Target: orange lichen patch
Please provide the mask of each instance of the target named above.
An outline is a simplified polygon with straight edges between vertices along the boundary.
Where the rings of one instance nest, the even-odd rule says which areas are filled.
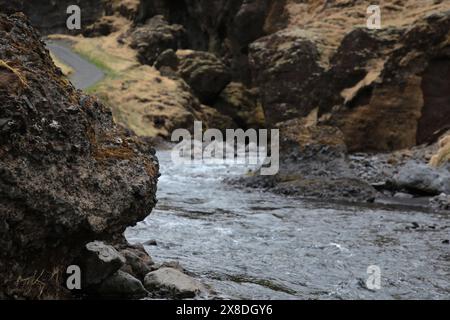
[[[147,173],[150,177],[155,177],[157,175],[158,171],[158,169],[154,163],[146,161],[144,166]]]
[[[118,159],[124,160],[128,160],[134,157],[135,155],[134,151],[131,148],[123,146],[120,146],[116,147],[111,147],[103,148],[105,147],[96,148],[94,151],[93,155],[96,160]]]
[[[128,143],[124,141],[121,145],[113,146],[106,146],[104,145],[113,143],[113,137],[105,135],[99,136],[96,133],[94,128],[90,127],[87,131],[87,137],[90,142],[92,155],[97,160],[117,159],[126,160],[132,159],[135,155],[134,150],[130,147]]]
[[[17,94],[19,93],[28,86],[25,77],[16,69],[11,66],[5,61],[0,59],[0,90],[5,90],[9,92],[14,92]]]

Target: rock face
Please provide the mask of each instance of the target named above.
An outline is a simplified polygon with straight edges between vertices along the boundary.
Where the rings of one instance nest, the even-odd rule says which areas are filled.
[[[224,59],[231,70],[234,79],[248,83],[250,78],[247,53],[249,44],[266,33],[281,27],[287,22],[284,13],[285,0],[181,0],[176,2],[164,0],[143,0],[141,3],[139,16],[142,22],[156,15],[164,15],[170,23],[183,25],[186,30],[190,49],[201,51],[208,51]]]
[[[95,99],[78,92],[62,78],[60,70],[56,68],[38,35],[23,15],[18,14],[8,16],[0,13],[0,98],[2,105],[0,112],[0,225],[0,291],[7,296],[50,297],[64,295],[64,291],[57,279],[61,279],[66,269],[81,252],[85,244],[94,240],[120,240],[126,227],[140,221],[150,213],[156,202],[155,196],[158,173],[158,162],[151,147],[112,122],[111,111]]]
[[[131,36],[131,47],[138,50],[139,61],[144,64],[153,65],[156,60],[161,53],[168,49],[176,50],[184,48],[186,44],[185,33],[183,26],[174,24],[170,26],[163,16],[158,15],[148,20],[144,26],[139,27],[134,30]]]
[[[315,77],[323,70],[320,64],[320,53],[315,43],[310,39],[310,35],[306,31],[299,29],[292,30],[284,30],[258,40],[250,46],[250,63],[255,84],[260,88],[261,98],[267,121],[273,124],[300,116],[306,116],[315,106],[303,95],[312,92]]]
[[[317,10],[313,5],[298,5],[302,10],[306,8],[316,14],[315,19],[322,19],[326,21],[315,23],[297,13],[292,18],[291,24],[288,28],[260,39],[250,45],[250,63],[254,81],[261,89],[261,98],[267,121],[273,124],[296,117],[304,117],[317,107],[323,124],[337,127],[345,134],[345,141],[350,151],[388,151],[411,147],[426,142],[435,141],[438,137],[437,133],[447,129],[450,121],[448,72],[450,61],[448,36],[450,23],[450,14],[442,3],[440,13],[427,15],[426,10],[418,11],[409,25],[406,21],[389,20],[390,8],[382,8],[387,26],[380,30],[373,30],[353,25],[358,11],[365,12],[363,4],[357,1],[337,1]],[[329,25],[341,23],[331,21],[333,16],[341,13],[343,25],[335,27],[343,31],[336,31]],[[410,3],[396,9],[405,10],[413,5]]]
[[[97,290],[97,294],[103,298],[112,299],[140,299],[146,297],[149,293],[145,289],[142,283],[137,279],[129,274],[119,270],[105,281],[101,284]]]
[[[207,104],[213,102],[231,80],[231,74],[227,67],[213,54],[206,52],[184,50],[182,51],[178,51],[177,54],[179,60],[178,71],[179,74],[192,89],[201,102]]]
[[[80,266],[83,271],[82,275],[83,275],[82,287],[85,288],[92,286],[98,285],[118,271],[125,263],[125,258],[113,247],[102,242],[96,241],[89,243],[85,246],[86,250],[82,254]]]
[[[371,202],[376,196],[377,192],[370,184],[359,178],[351,168],[346,155],[347,151],[343,133],[335,127],[321,125],[317,125],[312,116],[306,118],[289,120],[278,124],[280,132],[280,170],[275,176],[263,176],[255,175],[237,180],[238,185],[242,183],[246,186],[266,189],[277,193],[305,198],[316,198],[352,202]]]
[[[257,100],[257,95],[255,92],[248,89],[241,83],[232,82],[222,91],[213,106],[217,110],[224,114],[229,116],[237,123],[238,127],[243,129],[252,128],[264,128],[265,122],[264,113],[262,107]]]

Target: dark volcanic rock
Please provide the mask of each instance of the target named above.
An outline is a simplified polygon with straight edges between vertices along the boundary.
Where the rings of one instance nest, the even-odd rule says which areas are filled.
[[[179,59],[178,73],[192,89],[195,94],[202,103],[208,104],[214,101],[220,93],[231,81],[231,74],[229,69],[224,65],[222,61],[213,54],[207,52],[186,50],[176,52]]]
[[[257,95],[255,92],[248,89],[241,83],[232,82],[223,90],[213,106],[216,109],[220,112],[231,117],[241,129],[254,128],[263,128],[265,123],[264,114],[261,106],[257,101]]]
[[[140,299],[146,297],[149,293],[145,289],[141,281],[129,274],[119,270],[119,271],[114,274],[104,281],[96,290],[96,294],[100,297],[108,299]]]
[[[130,46],[138,51],[138,58],[141,63],[146,64],[153,65],[160,54],[168,49],[176,50],[179,49],[184,48],[186,40],[185,39],[185,31],[182,25],[170,25],[163,16],[155,16],[147,21],[146,24],[135,29],[131,35],[131,42]]]
[[[86,250],[82,254],[80,266],[82,271],[83,280],[82,283],[82,287],[86,288],[100,284],[106,279],[118,271],[124,264],[126,260],[114,247],[107,245],[102,242],[97,241],[89,243],[85,246]]]
[[[151,293],[153,297],[177,299],[193,298],[205,290],[202,284],[178,270],[172,268],[164,267],[148,274],[145,278],[144,284],[146,289]]]
[[[260,39],[253,43],[250,47],[250,63],[254,82],[260,89],[260,96],[268,124],[274,124],[301,116],[306,116],[315,106],[304,95],[309,95],[315,85],[314,81],[323,69],[320,63],[320,54],[317,45],[306,31],[299,29],[288,29]]]
[[[132,247],[128,246],[119,252],[125,257],[125,263],[122,267],[122,271],[124,271],[132,275],[143,282],[145,275],[154,270],[154,263],[151,258],[146,252],[142,245],[136,245]]]
[[[84,28],[83,28],[82,32],[83,36],[88,37],[97,37],[106,36],[118,30],[114,24],[114,20],[117,18],[113,17],[105,16],[100,19],[92,24]]]
[[[304,117],[317,107],[319,116],[324,124],[337,127],[344,133],[346,143],[350,151],[389,151],[412,147],[418,144],[433,142],[450,127],[449,91],[450,49],[449,37],[450,23],[450,12],[442,12],[420,18],[410,27],[387,27],[380,30],[370,30],[364,27],[353,28],[334,45],[325,33],[318,33],[312,28],[303,29],[292,27],[259,39],[250,46],[250,63],[254,81],[260,87],[261,98],[267,121],[272,124],[298,117]]]
[[[1,127],[0,144],[0,257],[0,290],[9,296],[46,297],[63,295],[61,284],[55,279],[61,279],[67,267],[79,254],[86,243],[96,240],[119,241],[125,228],[143,219],[150,213],[156,202],[155,196],[158,171],[158,164],[152,148],[128,132],[114,124],[110,110],[95,99],[75,90],[62,76],[59,69],[55,67],[39,36],[22,14],[7,16],[0,13],[0,99],[2,103],[0,110]],[[32,279],[20,283],[17,279]]]
[[[371,202],[377,195],[377,191],[367,182],[359,178],[351,168],[347,156],[347,151],[342,132],[338,128],[310,123],[304,119],[294,119],[278,124],[280,135],[280,170],[275,176],[264,176],[256,175],[235,180],[230,182],[253,188],[260,188],[277,193],[305,198],[325,199],[352,202]]]
[[[230,68],[233,75],[233,79],[248,84],[250,83],[250,74],[248,66],[248,46],[251,42],[268,33],[279,29],[285,25],[287,20],[284,10],[285,0],[182,0],[178,1],[156,0],[142,0],[138,19],[143,22],[147,19],[156,15],[163,15],[172,24],[183,25],[187,34],[188,48],[200,51],[208,51],[222,58]]]
[[[450,194],[450,171],[448,166],[438,168],[434,168],[424,164],[418,163],[414,161],[410,161],[400,168],[399,173],[393,177],[393,181],[398,188],[403,188],[420,194],[436,195],[440,195],[441,193]]]

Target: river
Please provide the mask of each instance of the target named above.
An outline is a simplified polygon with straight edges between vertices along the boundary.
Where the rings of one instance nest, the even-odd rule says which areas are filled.
[[[444,215],[409,211],[391,210],[306,201],[253,190],[247,191],[223,183],[224,179],[233,175],[245,174],[247,168],[236,165],[231,162],[187,165],[182,166],[173,164],[167,151],[158,152],[162,175],[159,182],[158,205],[147,219],[126,231],[126,237],[132,243],[143,243],[150,240],[156,240],[157,246],[145,246],[156,262],[177,261],[197,278],[213,288],[219,298],[250,299],[450,299],[450,246],[447,242],[450,237],[450,218]],[[369,290],[366,284],[369,266],[376,266],[380,269],[381,288]]]

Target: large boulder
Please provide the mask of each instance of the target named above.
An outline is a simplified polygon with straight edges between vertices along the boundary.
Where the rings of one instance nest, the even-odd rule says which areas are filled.
[[[140,281],[131,275],[125,272],[119,270],[114,274],[101,283],[101,284],[96,290],[96,294],[102,298],[111,299],[138,299],[145,298],[149,294]]]
[[[141,63],[146,64],[153,65],[160,54],[169,48],[174,50],[181,49],[185,46],[185,31],[182,25],[170,25],[163,16],[158,15],[148,20],[145,25],[136,28],[131,35],[131,42],[130,46],[138,51],[138,58]]]
[[[254,91],[248,89],[241,83],[231,82],[221,93],[214,104],[213,107],[223,114],[230,116],[238,125],[241,129],[256,128],[260,128],[264,127],[265,122],[263,109],[257,100],[257,95]]]
[[[144,284],[146,289],[155,297],[162,297],[176,299],[180,299],[193,298],[205,290],[202,284],[177,269],[164,267],[148,274],[145,278]]]
[[[267,123],[273,125],[279,122],[302,116],[308,115],[315,107],[308,98],[315,84],[316,78],[323,70],[321,63],[321,52],[318,45],[310,32],[297,28],[283,30],[262,38],[251,44],[249,54],[250,64],[254,82],[260,89],[260,97],[264,110]]]
[[[276,127],[280,130],[279,157],[280,167],[278,172],[271,176],[262,176],[257,174],[233,180],[232,183],[241,184],[247,187],[263,189],[281,194],[305,198],[325,199],[350,202],[371,202],[376,198],[377,192],[369,183],[359,178],[351,168],[347,156],[347,150],[343,133],[336,127],[317,124],[316,114],[312,112],[308,117],[294,119],[279,123]]]
[[[143,22],[147,19],[156,15],[164,15],[170,23],[183,25],[186,30],[189,48],[200,51],[209,51],[224,59],[230,67],[234,79],[249,84],[250,76],[247,53],[249,44],[267,33],[281,28],[286,24],[288,17],[284,14],[286,1],[272,0],[180,0],[174,6],[173,1],[160,0],[142,1],[137,19]]]
[[[118,271],[126,262],[125,258],[113,247],[102,242],[98,241],[88,243],[85,247],[86,250],[81,254],[83,255],[79,264],[81,268],[83,281],[82,282],[82,288],[84,289],[93,286],[98,285]]]
[[[0,110],[0,240],[0,291],[7,296],[36,298],[57,297],[67,294],[60,282],[68,267],[83,250],[85,244],[98,239],[106,241],[120,241],[125,228],[143,219],[150,213],[156,202],[155,196],[158,173],[158,164],[153,148],[113,122],[111,111],[96,99],[82,94],[63,78],[61,72],[53,63],[38,34],[22,14],[8,16],[0,13],[0,99],[2,103]]]
[[[220,93],[231,81],[231,75],[230,71],[218,57],[208,52],[185,50],[178,50],[177,55],[179,60],[178,71],[179,74],[192,89],[195,94],[203,104],[210,104],[217,98]]]
[[[422,163],[418,163],[414,161],[410,161],[401,168],[398,174],[393,177],[394,184],[399,188],[403,188],[412,192],[428,195],[440,195],[441,193],[450,194],[450,171],[448,166],[439,168],[434,168]]]

